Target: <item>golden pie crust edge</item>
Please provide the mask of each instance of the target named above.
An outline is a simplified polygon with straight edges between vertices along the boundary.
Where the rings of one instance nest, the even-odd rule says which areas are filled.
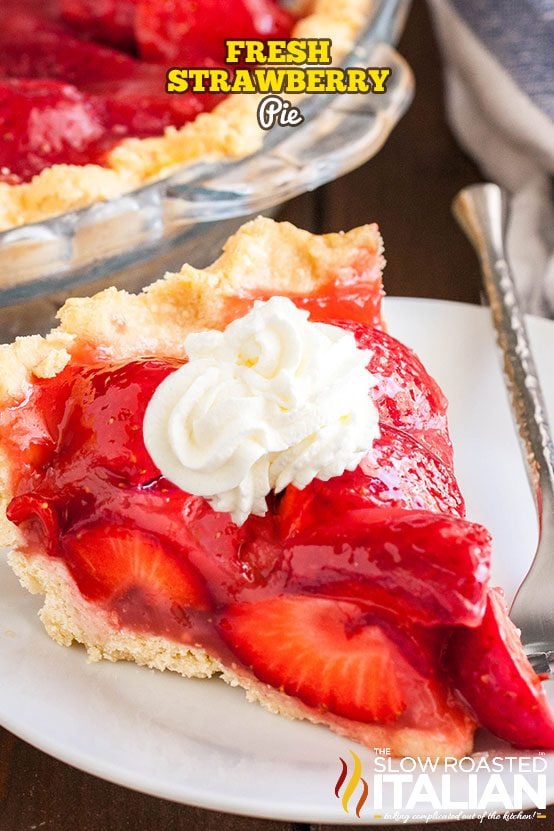
[[[118,144],[108,156],[107,165],[53,165],[35,176],[30,182],[17,185],[0,183],[0,231],[31,223],[119,196],[149,182],[166,176],[182,166],[203,160],[245,157],[260,148],[264,132],[257,126],[256,113],[261,95],[234,95],[226,99],[211,112],[201,114],[193,121],[180,128],[168,127],[163,135],[143,139],[129,138]],[[372,12],[376,0],[313,0],[302,4],[304,15],[293,28],[292,37],[330,37],[333,42],[333,59],[338,62],[350,51]]]

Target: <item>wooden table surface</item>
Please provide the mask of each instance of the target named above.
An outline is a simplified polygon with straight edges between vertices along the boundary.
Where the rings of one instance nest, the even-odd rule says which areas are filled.
[[[379,155],[364,167],[314,193],[303,196],[286,206],[279,216],[315,232],[343,230],[370,221],[378,221],[384,236],[388,263],[385,274],[385,284],[388,294],[444,298],[469,302],[478,302],[479,278],[475,260],[450,215],[450,201],[459,188],[480,178],[477,169],[457,146],[445,123],[439,56],[424,3],[416,0],[399,48],[414,68],[418,90],[414,104]],[[29,746],[6,731],[0,729],[0,831],[40,829],[47,831],[140,831],[189,831],[317,831],[321,826],[272,822],[231,816],[183,806],[144,795],[108,783],[74,769]],[[458,822],[457,829],[480,828],[493,831],[510,827],[505,821],[486,821],[482,823]],[[554,809],[549,809],[548,816],[538,828],[554,828]],[[422,825],[427,830],[446,826]]]

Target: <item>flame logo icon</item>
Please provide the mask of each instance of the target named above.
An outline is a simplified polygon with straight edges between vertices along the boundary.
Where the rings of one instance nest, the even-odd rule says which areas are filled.
[[[354,762],[354,768],[347,782],[348,766],[342,757],[339,757],[341,764],[341,772],[335,786],[335,796],[340,799],[344,811],[349,814],[349,802],[360,782],[362,785],[362,792],[355,809],[356,816],[360,818],[360,813],[367,799],[369,790],[367,782],[362,776],[362,764],[358,755],[354,751],[349,750]],[[340,791],[344,784],[345,787],[341,798]]]

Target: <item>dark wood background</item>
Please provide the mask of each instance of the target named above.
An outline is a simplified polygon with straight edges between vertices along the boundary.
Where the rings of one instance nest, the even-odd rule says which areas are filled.
[[[457,146],[445,123],[440,58],[423,0],[416,0],[399,48],[414,69],[418,90],[412,107],[379,155],[364,167],[315,192],[295,200],[283,209],[279,216],[315,232],[338,231],[371,221],[378,221],[385,240],[387,260],[385,283],[388,294],[442,298],[477,303],[479,296],[479,275],[474,257],[450,215],[450,201],[460,187],[479,179],[479,172]],[[320,831],[321,826],[262,821],[221,814],[174,804],[127,790],[71,768],[24,743],[7,732],[0,729],[0,831],[127,831],[186,831]],[[507,831],[508,823],[500,820],[480,823],[458,822],[459,831],[481,828],[485,831]],[[554,809],[549,809],[548,816],[538,827],[554,828]],[[444,830],[445,825],[425,825],[420,828]]]

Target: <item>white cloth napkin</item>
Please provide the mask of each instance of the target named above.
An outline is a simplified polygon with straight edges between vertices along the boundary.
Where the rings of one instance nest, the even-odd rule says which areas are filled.
[[[508,249],[521,297],[528,312],[554,317],[554,126],[554,0],[429,0],[444,58],[448,117],[460,144],[476,160],[485,176],[510,190],[514,197],[511,223],[508,235]]]

